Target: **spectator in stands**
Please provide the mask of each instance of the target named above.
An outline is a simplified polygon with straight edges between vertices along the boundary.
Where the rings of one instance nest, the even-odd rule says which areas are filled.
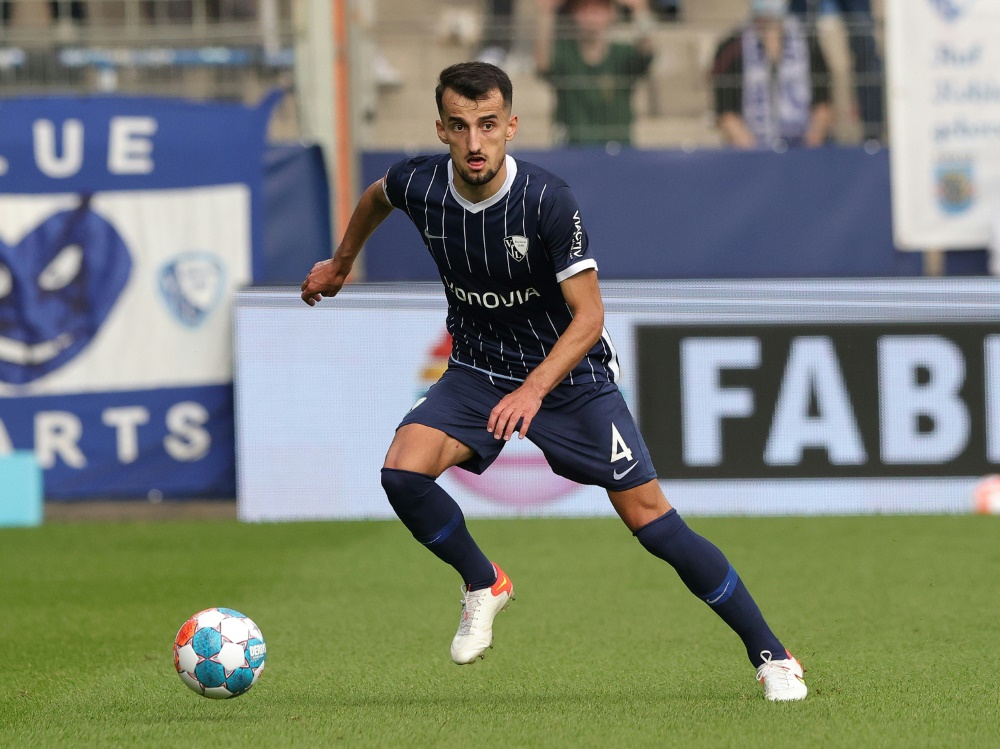
[[[488,0],[484,19],[482,45],[478,59],[504,68],[508,57],[511,53],[514,29],[514,0]]]
[[[662,21],[671,22],[679,21],[681,17],[681,5],[680,0],[649,0],[650,4],[650,8],[656,17]]]
[[[86,5],[82,0],[50,0],[49,7],[51,18],[57,20],[65,17],[77,22],[86,20]],[[12,18],[12,8],[14,3],[10,0],[1,0],[0,5],[0,25],[7,25]]]
[[[205,0],[204,7],[205,17],[211,21],[225,21],[252,20],[258,16],[258,0]],[[146,17],[153,22],[173,22],[188,23],[194,20],[194,0],[145,0],[143,7]]]
[[[53,0],[49,4],[52,18],[56,20],[67,18],[75,22],[80,22],[86,20],[86,4],[81,0],[72,0],[68,3],[61,0]]]
[[[724,41],[717,50],[712,71],[718,125],[727,143],[739,148],[774,148],[780,151],[789,146],[820,146],[826,142],[832,120],[828,67],[815,37],[807,35],[801,23],[787,12],[787,0],[751,0],[751,16],[745,25]]]
[[[858,110],[863,129],[863,134],[866,139],[881,141],[884,137],[883,70],[874,35],[871,0],[790,0],[790,12],[805,20],[810,34],[815,34],[817,16],[832,11],[841,13],[846,24],[853,63]]]
[[[560,34],[556,39],[557,11],[562,3],[557,0],[537,0],[538,10],[535,51],[535,60],[538,73],[549,81],[555,90],[554,122],[565,134],[559,140],[571,145],[630,144],[633,113],[631,100],[636,83],[649,69],[653,58],[650,33],[655,23],[650,13],[647,0],[616,0],[617,6],[610,0],[570,0],[565,4],[571,23],[566,35]],[[619,6],[629,10],[637,38],[634,43],[613,41],[608,36]]]

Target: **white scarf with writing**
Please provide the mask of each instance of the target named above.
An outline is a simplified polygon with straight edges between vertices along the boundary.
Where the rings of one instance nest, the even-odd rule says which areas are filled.
[[[801,24],[794,18],[785,18],[783,22],[783,37],[781,58],[774,70],[767,56],[763,42],[752,23],[747,24],[742,34],[743,71],[743,119],[754,134],[760,147],[770,147],[781,141],[791,145],[800,145],[808,129],[812,95],[809,51],[806,36]]]

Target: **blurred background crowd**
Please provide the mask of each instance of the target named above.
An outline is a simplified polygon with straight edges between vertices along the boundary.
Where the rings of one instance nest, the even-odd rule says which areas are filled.
[[[352,105],[356,146],[368,149],[417,149],[436,146],[431,92],[439,70],[458,59],[481,59],[501,66],[512,76],[521,128],[517,145],[530,148],[576,145],[616,148],[783,148],[885,140],[881,0],[345,0],[349,7]],[[255,102],[270,88],[285,87],[291,92],[271,127],[276,138],[293,139],[301,135],[294,90],[295,40],[309,17],[298,0],[5,0],[0,6],[0,91],[5,95],[64,92],[129,92]]]

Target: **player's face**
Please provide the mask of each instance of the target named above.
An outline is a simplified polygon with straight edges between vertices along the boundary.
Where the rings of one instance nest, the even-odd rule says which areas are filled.
[[[512,115],[504,106],[502,95],[499,90],[494,89],[486,99],[470,100],[450,89],[445,89],[442,98],[441,119],[436,122],[437,132],[441,141],[449,146],[455,172],[479,199],[484,199],[500,188],[506,176],[505,163],[506,143],[514,138],[517,128],[517,117]]]

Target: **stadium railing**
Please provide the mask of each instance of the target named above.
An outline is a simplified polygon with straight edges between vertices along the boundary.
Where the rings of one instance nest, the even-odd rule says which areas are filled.
[[[519,146],[533,148],[557,147],[565,143],[565,132],[554,119],[555,99],[552,86],[536,73],[533,52],[537,21],[534,1],[514,2],[514,14],[508,19],[492,19],[486,11],[488,3],[460,3],[454,0],[380,0],[371,35],[380,55],[389,65],[369,74],[378,95],[366,121],[365,147],[414,149],[437,146],[433,128],[401,133],[398,122],[405,117],[434,117],[432,92],[438,72],[449,63],[477,58],[500,62],[514,80],[515,108],[520,116]],[[656,15],[650,32],[654,56],[649,72],[633,89],[632,145],[642,148],[698,148],[724,145],[715,121],[712,67],[717,46],[747,19],[747,3],[742,0],[700,0],[684,3],[678,16]],[[829,13],[811,17],[806,26],[817,36],[827,61],[834,116],[831,141],[840,144],[860,143],[879,127],[879,122],[864,122],[862,116],[882,106],[858,107],[858,83],[882,95],[883,77],[879,63],[883,31],[881,17],[860,20]],[[615,40],[633,39],[636,31],[623,12],[608,34]],[[557,38],[572,37],[572,27],[564,16],[556,28]],[[722,85],[737,85],[739,81],[723,81]]]
[[[124,92],[212,99],[256,101],[266,89],[291,85],[293,29],[292,0],[3,0],[0,4],[0,91],[5,95],[52,93]]]
[[[1,0],[0,5],[0,95],[51,93],[124,92],[252,102],[274,86],[294,91],[293,68],[297,25],[309,22],[294,0]],[[511,18],[490,18],[486,3],[445,0],[364,0],[352,4],[352,103],[357,112],[357,146],[363,149],[414,149],[438,146],[433,127],[418,124],[436,118],[431,93],[440,69],[453,62],[480,57],[501,62],[514,80],[516,107],[522,119],[517,145],[530,148],[557,147],[565,143],[565,130],[554,120],[555,97],[551,85],[536,73],[532,54],[537,21],[534,1],[518,0]],[[715,120],[711,70],[717,45],[745,19],[746,3],[741,0],[702,0],[682,4],[680,15],[657,14],[650,33],[655,54],[649,73],[635,87],[632,98],[632,144],[641,148],[697,148],[723,145]],[[843,144],[860,142],[874,127],[860,118],[869,107],[858,107],[856,92],[858,82],[881,94],[882,76],[876,61],[868,59],[854,65],[855,54],[876,56],[882,35],[881,20],[857,22],[837,15],[823,15],[810,24],[827,56],[835,117],[831,140]],[[277,127],[283,137],[298,138],[294,99],[290,99]],[[635,32],[623,14],[609,32],[614,39],[628,39]],[[565,21],[557,25],[557,35],[573,33]],[[655,0],[650,7],[670,6]],[[497,45],[506,53],[497,58]]]

